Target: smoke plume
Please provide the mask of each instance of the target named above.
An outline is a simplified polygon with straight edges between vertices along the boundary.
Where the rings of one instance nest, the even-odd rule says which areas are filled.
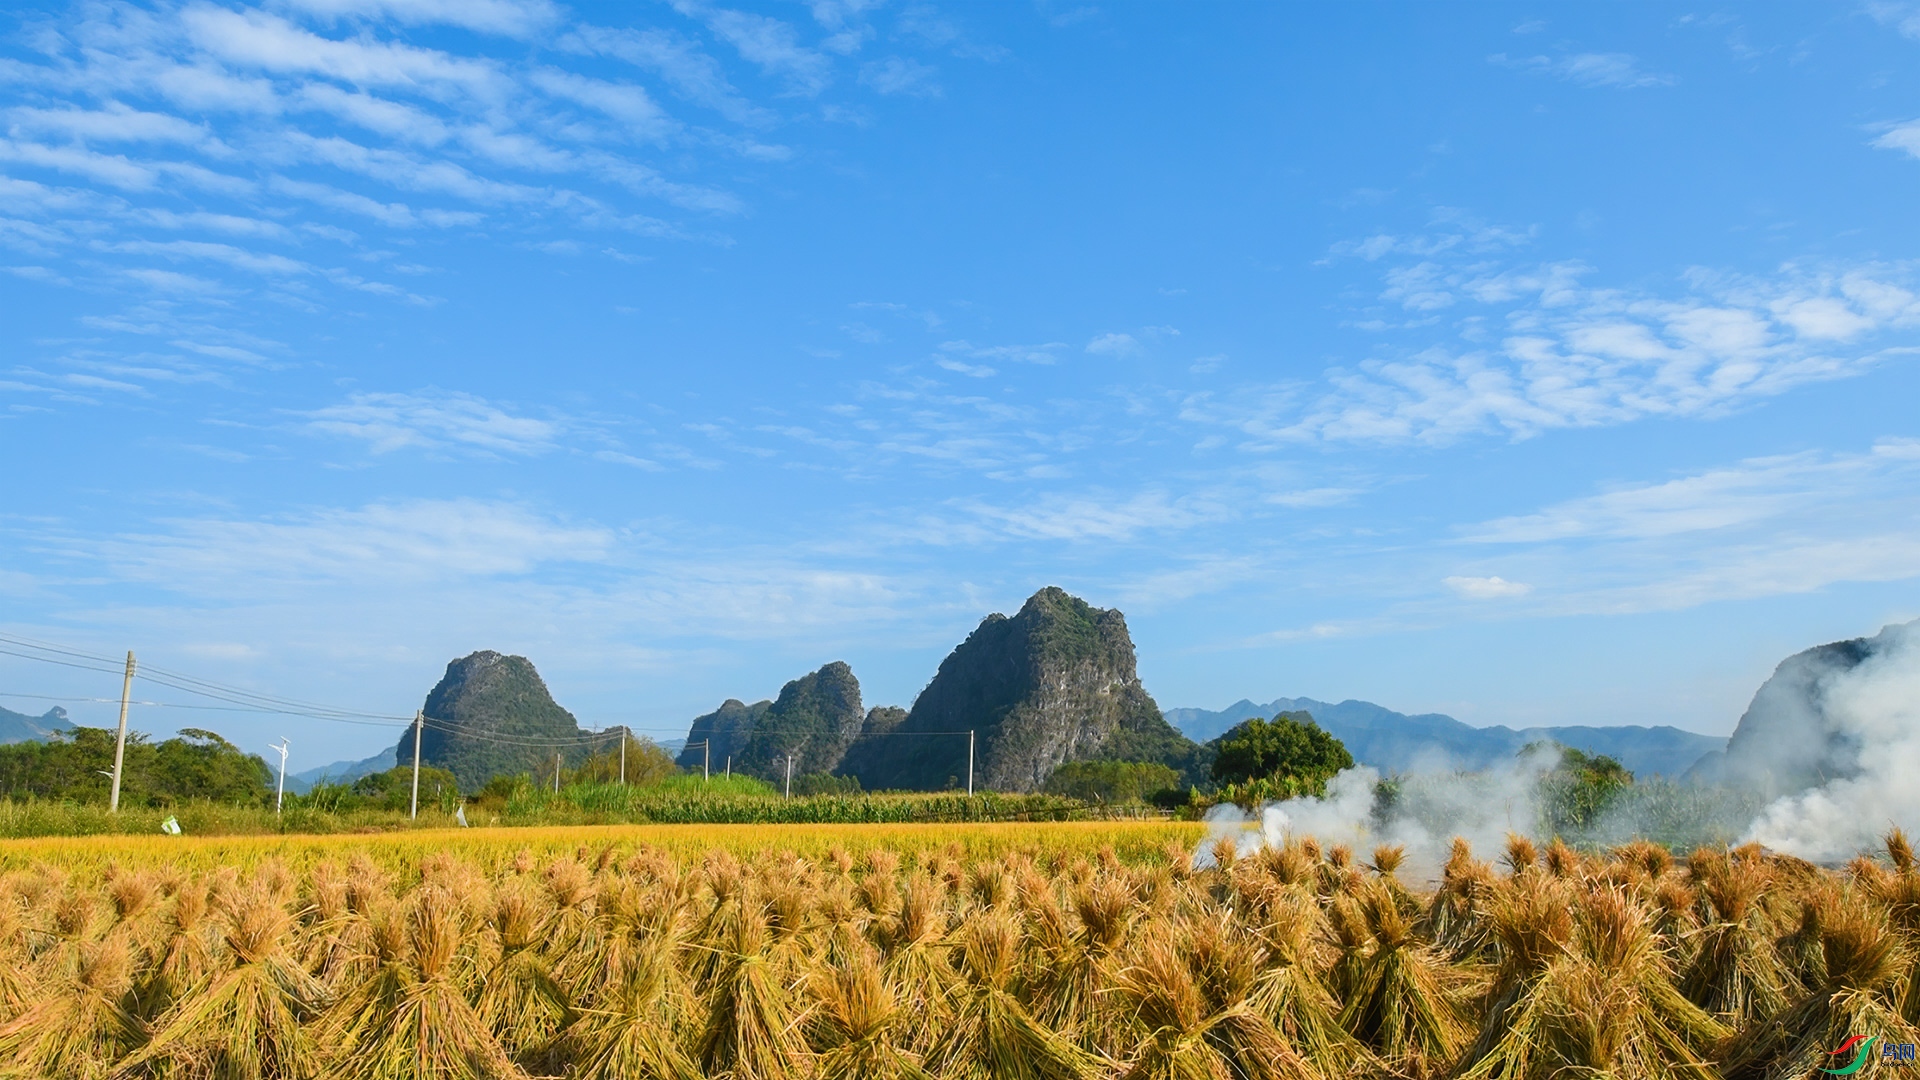
[[[1833,863],[1870,848],[1892,826],[1920,832],[1920,686],[1920,623],[1886,628],[1878,637],[1863,642],[1865,655],[1850,666],[1832,662],[1811,677],[1809,689],[1827,749],[1813,786],[1783,794],[1768,805],[1750,825],[1745,839],[1817,862]]]

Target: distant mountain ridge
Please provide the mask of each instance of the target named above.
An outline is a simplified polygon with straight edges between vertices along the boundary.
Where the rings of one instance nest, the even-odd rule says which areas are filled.
[[[1242,720],[1288,711],[1307,711],[1319,725],[1341,740],[1358,762],[1392,773],[1438,763],[1455,768],[1482,769],[1508,759],[1529,743],[1548,739],[1585,752],[1614,757],[1638,776],[1662,775],[1679,778],[1706,755],[1725,750],[1727,740],[1667,726],[1574,726],[1513,729],[1503,726],[1477,728],[1441,713],[1406,715],[1373,703],[1350,699],[1336,704],[1305,698],[1280,698],[1262,706],[1245,699],[1218,711],[1190,708],[1167,709],[1166,718],[1198,743],[1214,739]]]
[[[323,779],[329,783],[350,784],[361,777],[395,768],[399,760],[400,742],[393,746],[368,758],[357,761],[339,761],[287,775],[287,791],[297,794],[304,794]],[[407,758],[411,762],[411,752]]]
[[[0,744],[13,744],[32,741],[42,741],[52,738],[55,734],[72,731],[75,726],[68,718],[68,714],[63,707],[55,706],[43,715],[36,717],[16,712],[0,707]]]

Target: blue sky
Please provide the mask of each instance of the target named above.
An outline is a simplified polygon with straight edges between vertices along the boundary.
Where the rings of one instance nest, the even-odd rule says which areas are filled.
[[[1920,614],[1920,214],[1920,8],[1891,5],[1197,5],[868,3],[571,5],[513,0],[279,0],[256,7],[196,2],[18,6],[0,27],[0,630],[287,696],[380,713],[410,713],[450,658],[481,647],[528,654],[582,722],[675,732],[725,697],[757,698],[830,659],[850,661],[872,703],[907,703],[978,619],[1053,583],[1128,614],[1147,687],[1165,707],[1289,696],[1352,697],[1484,723],[1665,723],[1722,733],[1784,654]],[[141,709],[136,727],[214,726],[254,749],[287,735],[298,766],[372,751],[385,733],[306,720]],[[37,713],[54,697],[113,696],[114,678],[0,656],[0,704]],[[110,722],[108,706],[71,702],[82,722]]]

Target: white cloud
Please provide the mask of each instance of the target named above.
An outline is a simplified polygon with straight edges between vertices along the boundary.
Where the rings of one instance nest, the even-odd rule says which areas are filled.
[[[14,130],[65,136],[70,139],[110,142],[169,142],[190,145],[204,145],[214,141],[205,127],[170,115],[136,110],[117,102],[109,101],[104,108],[95,110],[71,107],[52,109],[19,106],[5,111],[7,121]]]
[[[364,441],[375,454],[410,448],[520,455],[538,454],[553,449],[562,430],[559,423],[512,414],[480,397],[458,392],[409,393],[356,393],[347,402],[306,413],[306,427],[315,432]]]
[[[1553,58],[1539,56],[1511,58],[1501,52],[1488,58],[1492,63],[1551,75],[1584,87],[1645,88],[1672,85],[1678,81],[1675,76],[1644,71],[1632,55],[1623,53],[1583,53]]]
[[[328,39],[276,17],[259,11],[235,11],[197,3],[182,10],[180,20],[189,37],[208,52],[227,61],[281,73],[311,73],[339,79],[360,86],[390,86],[456,89],[488,99],[507,97],[509,82],[493,63],[455,57],[443,52],[390,42]]]
[[[1503,599],[1524,596],[1532,591],[1532,585],[1506,580],[1497,576],[1478,577],[1466,576],[1448,576],[1442,583],[1462,597],[1473,600]]]
[[[99,245],[100,249],[125,253],[157,255],[172,259],[188,258],[214,261],[253,273],[280,275],[298,275],[310,273],[313,269],[305,263],[281,255],[259,253],[224,244],[195,241],[125,241]]]
[[[1098,355],[1121,356],[1137,355],[1143,351],[1138,340],[1128,333],[1112,332],[1096,336],[1084,346],[1087,353]]]
[[[689,0],[679,0],[674,6],[684,14],[701,19],[716,36],[734,46],[741,56],[768,74],[785,78],[795,92],[809,96],[820,94],[830,80],[832,65],[826,56],[800,44],[796,29],[790,24],[770,17],[728,9],[707,7]]]
[[[1245,389],[1228,399],[1196,394],[1184,413],[1192,421],[1237,427],[1253,448],[1313,440],[1445,445],[1480,433],[1525,438],[1554,429],[1616,425],[1652,417],[1711,417],[1805,384],[1859,375],[1904,349],[1880,338],[1920,326],[1920,299],[1911,284],[1913,269],[1902,264],[1837,270],[1787,266],[1772,278],[1730,278],[1695,272],[1677,298],[1581,286],[1587,268],[1563,264],[1501,272],[1479,263],[1457,268],[1424,262],[1388,271],[1382,299],[1418,313],[1491,305],[1506,330],[1497,344],[1447,343],[1327,372],[1325,389],[1310,395],[1301,387]]]
[[[1920,577],[1920,496],[1920,438],[1882,438],[1870,450],[1845,453],[1813,451],[1752,459],[1671,479],[1620,486],[1522,514],[1461,528],[1461,539],[1468,544],[1503,546],[1502,564],[1555,582],[1553,595],[1537,601],[1537,613],[1562,614],[1676,610],[1719,601],[1811,592],[1842,583],[1904,580]]]
[[[936,357],[935,363],[941,368],[971,377],[980,378],[992,377],[996,373],[996,369],[988,366],[970,364],[950,356]]]
[[[1068,348],[1066,344],[1057,342],[1034,345],[1012,345],[982,346],[963,339],[942,342],[938,347],[940,351],[951,356],[1002,362],[1013,362],[1043,365],[1050,365],[1056,362],[1059,352]]]
[[[562,524],[518,505],[464,500],[416,500],[375,504],[355,510],[327,509],[270,520],[197,519],[169,521],[170,532],[128,536],[88,546],[131,577],[181,584],[215,581],[228,584],[240,580],[271,582],[339,580],[428,582],[454,577],[522,574],[551,562],[596,562],[607,558],[615,536],[603,527]]]
[[[520,38],[530,37],[561,19],[561,9],[546,0],[279,0],[288,6],[322,18],[390,19],[409,25],[430,24],[454,25],[482,32]]]
[[[675,126],[641,86],[598,80],[552,68],[541,68],[532,73],[531,81],[550,95],[588,106],[622,122],[632,133],[647,138],[659,138]]]
[[[639,30],[582,25],[560,39],[557,45],[569,51],[614,57],[659,76],[682,98],[718,112],[735,122],[758,124],[771,123],[774,115],[746,100],[727,79],[721,65],[693,43],[662,29]]]
[[[1920,158],[1920,120],[1912,120],[1891,127],[1873,141],[1872,145],[1878,148],[1894,150],[1904,152],[1913,157]]]
[[[1557,504],[1533,514],[1497,519],[1468,529],[1464,537],[1472,542],[1522,544],[1578,539],[1648,539],[1743,527],[1794,516],[1813,516],[1820,506],[1843,498],[1875,498],[1875,489],[1895,475],[1911,475],[1919,444],[1909,439],[1884,440],[1865,454],[1831,454],[1812,452],[1752,459],[1659,483],[1631,485]]]
[[[861,69],[860,82],[885,95],[903,94],[919,97],[940,97],[943,91],[937,80],[937,69],[903,57],[889,57],[883,60],[866,64]]]

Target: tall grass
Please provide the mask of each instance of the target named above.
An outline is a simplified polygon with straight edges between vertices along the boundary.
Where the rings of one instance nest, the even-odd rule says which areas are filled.
[[[1703,850],[1683,860],[1641,843],[1602,856],[1512,842],[1500,871],[1459,847],[1438,890],[1423,895],[1396,879],[1398,852],[1382,848],[1367,862],[1308,841],[1195,863],[1193,826],[1097,823],[1054,825],[729,826],[447,831],[365,837],[185,839],[96,837],[0,843],[0,1077],[160,1078],[725,1078],[729,1080],[924,1080],[942,1078],[1265,1080],[1594,1077],[1783,1080],[1837,1066],[1830,1052],[1852,1034],[1914,1043],[1920,872],[1902,835],[1889,836],[1886,856],[1833,872],[1755,850]]]
[[[530,827],[625,824],[793,824],[1110,820],[1158,816],[1144,807],[1095,806],[1064,796],[893,792],[785,797],[767,782],[746,776],[701,777],[681,773],[644,786],[596,782],[567,785],[559,793],[522,782],[503,798],[484,798],[463,808],[470,824],[480,827]],[[292,798],[281,814],[267,806],[188,802],[165,808],[126,808],[115,814],[99,803],[32,799],[0,799],[0,838],[162,833],[162,823],[170,817],[189,836],[394,832],[454,826],[456,804],[450,797],[439,804],[424,796],[417,819],[403,811],[368,807],[342,811]]]

